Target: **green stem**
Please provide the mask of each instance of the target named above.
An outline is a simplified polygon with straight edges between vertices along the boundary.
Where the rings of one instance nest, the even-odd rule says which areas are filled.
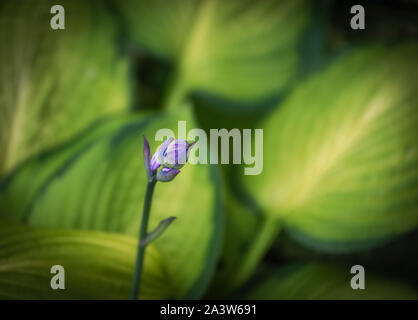
[[[243,258],[239,271],[236,275],[234,281],[235,287],[240,285],[244,283],[253,273],[261,260],[279,233],[281,228],[277,220],[272,218],[266,217],[262,223],[261,227],[257,230],[257,234],[255,238],[251,243]]]
[[[140,285],[143,266],[144,262],[145,252],[146,246],[141,246],[142,240],[146,237],[149,217],[152,199],[154,189],[156,182],[155,178],[152,181],[148,182],[146,192],[144,203],[143,210],[139,234],[137,254],[136,261],[132,283],[130,299],[135,301],[138,297]]]

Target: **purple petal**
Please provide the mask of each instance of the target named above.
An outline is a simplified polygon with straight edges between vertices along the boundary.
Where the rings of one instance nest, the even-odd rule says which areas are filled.
[[[150,167],[151,165],[151,170],[154,174],[155,172],[161,165],[158,159],[158,152],[156,152],[155,154],[154,152],[153,158],[152,156]]]
[[[150,149],[149,144],[145,136],[143,136],[143,145],[144,163],[145,168],[148,178],[148,180],[151,181],[152,179],[152,175],[150,161]]]
[[[174,139],[175,138],[169,137],[171,138],[166,139],[160,146],[157,152],[157,158],[160,164],[164,163],[163,162],[163,159],[166,153],[167,148]]]
[[[176,140],[170,144],[167,148],[166,153],[163,158],[164,158],[163,166],[176,169],[179,169],[184,166],[187,161],[187,142],[184,140]]]
[[[157,180],[163,182],[168,182],[174,179],[180,171],[181,170],[178,170],[170,168],[162,168],[161,170],[157,172]]]

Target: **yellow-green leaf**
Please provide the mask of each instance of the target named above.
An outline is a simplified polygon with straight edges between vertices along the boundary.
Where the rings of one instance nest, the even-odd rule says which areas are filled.
[[[322,72],[297,88],[286,101],[262,126],[264,130],[264,170],[259,176],[245,176],[245,184],[253,192],[266,215],[282,223],[300,239],[324,249],[335,250],[351,250],[374,246],[381,241],[395,237],[417,227],[418,223],[418,101],[416,97],[418,86],[417,42],[398,46],[376,46],[363,48],[338,60]]]
[[[132,237],[102,232],[80,231],[75,231],[56,229],[43,229],[9,225],[2,223],[0,227],[0,299],[128,299],[132,280],[137,241]],[[144,299],[168,299],[176,296],[175,288],[170,285],[170,280],[163,265],[161,255],[152,244],[147,249],[144,270],[144,275],[139,298]],[[55,274],[51,272],[51,268],[57,265],[62,266],[64,270],[64,289],[51,289],[51,281]]]
[[[135,0],[116,2],[127,22],[129,32],[137,45],[154,55],[173,63],[174,74],[171,82],[172,88],[167,94],[166,103],[169,107],[177,105],[185,95],[193,91],[201,91],[239,101],[252,101],[275,95],[290,83],[297,71],[300,60],[298,49],[301,42],[301,35],[309,23],[311,11],[309,2],[297,0],[289,1],[263,0],[259,1],[237,0],[228,1],[214,0],[198,0],[146,1]]]
[[[50,25],[51,15],[50,8],[57,3],[51,0],[38,0],[35,5],[31,0],[7,0],[0,3],[0,42],[2,46],[0,56],[0,177],[22,161],[44,149],[55,145],[71,137],[89,124],[92,120],[128,106],[128,85],[127,60],[119,58],[116,43],[117,27],[103,3],[79,0],[65,2],[65,30],[53,30]]]

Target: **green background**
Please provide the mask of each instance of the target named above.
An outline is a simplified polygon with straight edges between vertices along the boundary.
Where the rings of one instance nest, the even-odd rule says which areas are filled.
[[[418,59],[418,6],[410,1],[365,3],[366,30],[351,30],[350,25],[352,1],[265,0],[255,1],[244,0],[62,1],[65,11],[65,30],[52,30],[50,26],[52,0],[9,0],[0,2],[0,299],[128,299],[147,180],[142,157],[142,136],[149,138],[152,153],[159,144],[153,137],[161,127],[177,131],[178,120],[186,120],[188,129],[263,129],[263,172],[255,176],[244,175],[244,165],[186,165],[173,182],[157,184],[153,201],[149,231],[170,216],[178,217],[162,235],[148,246],[140,299],[416,299],[418,295]],[[366,271],[366,290],[351,290],[352,265],[363,265]],[[66,290],[51,290],[51,266],[60,265],[65,267]]]

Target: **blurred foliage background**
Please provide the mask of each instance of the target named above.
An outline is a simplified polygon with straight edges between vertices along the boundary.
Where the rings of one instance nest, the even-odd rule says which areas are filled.
[[[245,176],[241,165],[187,165],[172,183],[157,185],[152,207],[150,229],[169,216],[179,217],[164,235],[150,245],[145,261],[145,274],[139,298],[146,299],[414,299],[418,298],[418,2],[411,0],[394,1],[222,0],[90,0],[64,0],[65,30],[53,31],[50,26],[52,0],[5,0],[0,3],[0,240],[0,299],[128,299],[146,180],[141,151],[143,134],[150,140],[152,151],[159,145],[153,138],[159,128],[177,129],[177,120],[187,120],[187,128],[262,128],[264,132],[263,173],[257,176]],[[350,7],[362,3],[366,13],[366,30],[350,29]],[[59,263],[66,270],[66,290],[50,289],[50,268]],[[366,290],[352,290],[350,268],[360,263],[366,270]]]

